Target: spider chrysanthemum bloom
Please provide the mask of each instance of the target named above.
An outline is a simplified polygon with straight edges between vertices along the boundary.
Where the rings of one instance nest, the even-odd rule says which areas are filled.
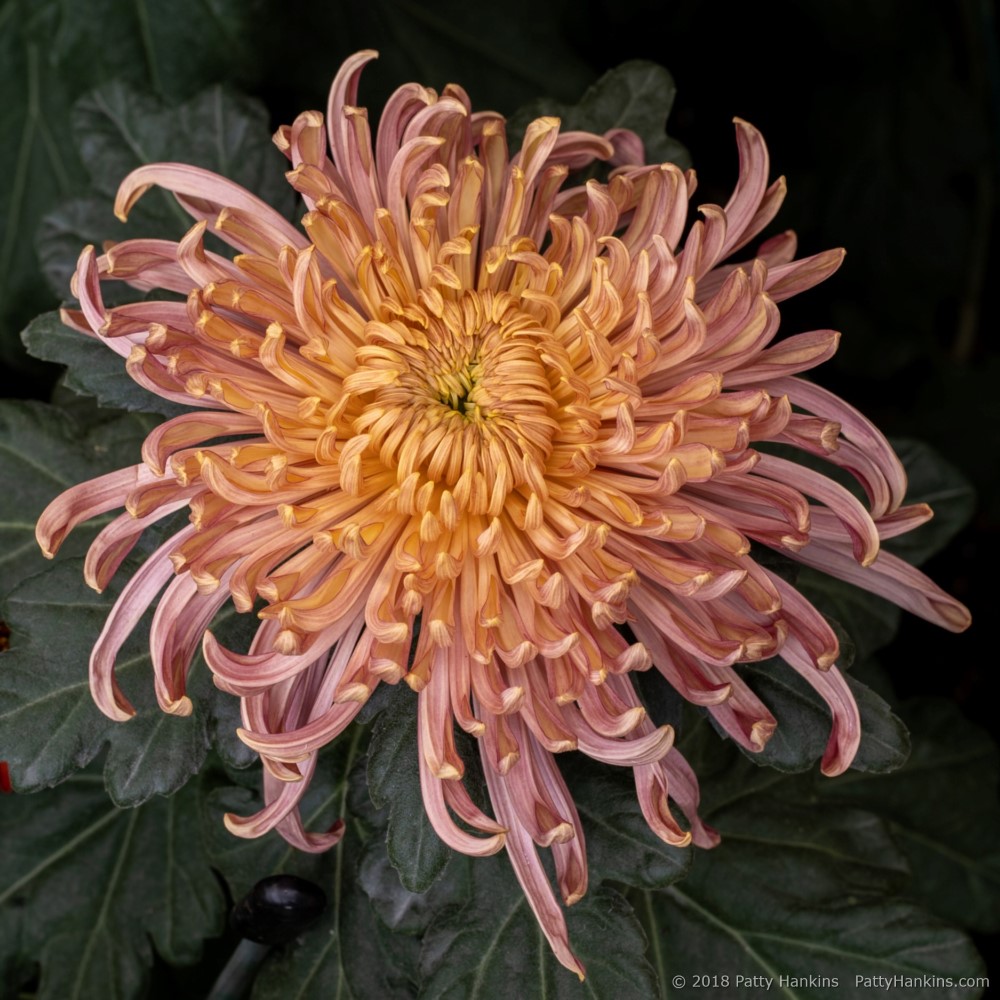
[[[552,755],[572,749],[634,770],[638,800],[651,828],[668,843],[712,845],[716,836],[697,819],[697,780],[672,744],[672,729],[650,722],[628,674],[653,667],[746,749],[761,749],[778,723],[732,667],[781,654],[826,700],[834,719],[822,771],[836,775],[850,764],[860,737],[857,707],[839,672],[835,632],[803,596],[753,557],[760,545],[879,594],[954,631],[968,625],[967,611],[913,568],[879,549],[880,539],[910,530],[931,515],[926,505],[903,507],[905,473],[882,434],[845,402],[797,376],[833,355],[838,334],[817,330],[776,341],[779,301],[821,282],[840,265],[840,250],[796,261],[793,235],[777,235],[741,264],[722,263],[769,224],[784,197],[783,180],[769,185],[766,146],[751,125],[736,122],[741,175],[727,206],[701,205],[699,222],[686,222],[695,176],[671,164],[642,165],[642,143],[630,132],[561,132],[557,118],[534,120],[512,152],[501,116],[474,112],[462,88],[401,87],[387,102],[375,144],[355,96],[368,51],[348,59],[333,84],[327,116],[308,111],[275,136],[308,209],[300,231],[251,194],[210,172],[174,163],[141,167],[124,180],[115,209],[122,218],[151,184],[170,190],[197,222],[179,243],[144,238],[81,254],[68,324],[105,340],[143,387],[193,408],[150,434],[140,464],[67,491],[43,514],[37,536],[49,556],[77,522],[125,505],[91,547],[86,580],[103,589],[146,526],[186,506],[191,521],[151,555],[124,588],[92,653],[91,682],[98,706],[116,720],[133,711],[113,679],[115,653],[162,589],[150,631],[157,697],[165,712],[190,712],[184,678],[199,643],[220,687],[243,698],[243,740],[264,759],[266,809],[250,818],[226,817],[233,833],[253,837],[273,828],[305,851],[329,848],[343,832],[306,833],[297,808],[321,748],[343,731],[379,683],[406,680],[418,698],[420,779],[428,817],[453,849],[481,856],[504,848],[560,961],[582,974],[537,847],[551,847],[561,896],[568,905],[587,891],[582,824]],[[227,650],[205,630],[226,601],[263,620],[248,654]],[[494,816],[485,815],[466,792],[454,724],[477,738]],[[833,479],[756,446],[776,441],[852,472],[868,496],[869,510]],[[184,294],[187,301],[146,301],[106,309],[99,286],[110,279]],[[609,182],[566,188],[567,176],[597,159],[611,162]],[[232,260],[204,248],[208,228],[239,252]]]

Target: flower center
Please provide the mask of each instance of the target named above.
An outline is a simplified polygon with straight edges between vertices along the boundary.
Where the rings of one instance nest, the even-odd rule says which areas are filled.
[[[421,306],[408,305],[395,320],[370,322],[365,330],[366,342],[356,353],[357,369],[343,382],[349,398],[346,411],[356,438],[351,453],[361,449],[395,474],[404,496],[412,499],[425,486],[431,493],[449,490],[459,509],[475,514],[498,513],[511,490],[541,482],[559,424],[556,418],[558,377],[543,360],[551,335],[507,293],[469,292],[452,302],[424,295]]]
[[[477,388],[482,372],[482,367],[479,357],[468,360],[465,366],[455,371],[444,373],[438,376],[437,383],[438,397],[441,402],[455,412],[466,415],[470,419],[480,418]]]

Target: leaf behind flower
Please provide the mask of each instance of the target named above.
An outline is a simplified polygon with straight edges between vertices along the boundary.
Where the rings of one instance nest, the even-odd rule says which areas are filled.
[[[508,135],[519,140],[530,121],[549,114],[560,118],[563,130],[582,130],[602,134],[609,129],[624,128],[636,132],[643,141],[647,163],[672,162],[683,168],[690,167],[690,157],[684,146],[666,134],[666,122],[673,105],[676,89],[672,75],[663,66],[644,60],[631,60],[609,71],[587,89],[574,105],[543,97],[529,102],[512,115],[508,125]]]

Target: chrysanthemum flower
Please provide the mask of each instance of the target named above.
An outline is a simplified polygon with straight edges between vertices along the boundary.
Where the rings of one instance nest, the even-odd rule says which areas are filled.
[[[100,709],[122,721],[134,711],[114,681],[114,657],[147,608],[157,601],[150,639],[157,697],[165,712],[190,712],[184,677],[200,642],[219,687],[242,698],[243,740],[263,758],[266,807],[253,817],[226,817],[232,833],[253,837],[273,828],[302,850],[328,849],[343,832],[306,833],[297,810],[320,749],[343,731],[379,683],[408,682],[418,701],[420,778],[427,815],[442,841],[472,856],[505,849],[559,961],[583,975],[537,848],[551,848],[562,901],[573,904],[588,888],[583,826],[553,756],[572,749],[634,771],[638,800],[652,830],[670,844],[711,846],[717,838],[697,817],[697,779],[673,745],[672,728],[652,724],[628,675],[653,667],[746,749],[761,749],[778,723],[732,666],[781,654],[827,701],[834,722],[821,769],[835,775],[850,765],[860,738],[857,706],[839,672],[837,636],[804,596],[754,558],[760,545],[881,595],[953,631],[968,625],[967,610],[878,544],[928,519],[926,505],[904,507],[905,473],[885,438],[857,410],[798,375],[833,355],[839,335],[826,329],[776,339],[780,301],[826,279],[843,259],[839,249],[796,260],[793,234],[774,236],[742,263],[722,263],[761,232],[783,201],[784,180],[768,183],[768,153],[757,130],[737,120],[740,177],[727,206],[704,205],[687,225],[695,177],[672,164],[642,165],[642,143],[630,132],[562,132],[557,118],[539,118],[513,138],[497,113],[474,113],[463,89],[404,85],[389,99],[374,143],[364,109],[356,106],[359,74],[374,52],[351,57],[335,78],[326,115],[307,111],[274,138],[293,166],[287,178],[307,204],[302,232],[253,195],[211,172],[171,162],[141,167],[123,181],[115,207],[121,219],[152,184],[169,190],[197,222],[180,242],[139,238],[81,254],[67,323],[120,353],[131,376],[150,391],[193,408],[150,433],[139,464],[68,490],[40,518],[37,538],[48,556],[76,523],[125,505],[92,544],[84,573],[94,589],[104,588],[145,527],[186,506],[191,521],[150,556],[125,586],[91,655],[91,686]],[[228,600],[262,620],[248,654],[227,650],[205,629]],[[485,815],[466,792],[454,724],[477,739],[494,816]],[[868,496],[868,509],[836,481],[757,445],[785,444],[853,473]],[[100,284],[110,279],[187,296],[106,308]],[[609,182],[566,188],[567,176],[597,159],[611,163]],[[239,251],[233,260],[204,248],[206,230]]]

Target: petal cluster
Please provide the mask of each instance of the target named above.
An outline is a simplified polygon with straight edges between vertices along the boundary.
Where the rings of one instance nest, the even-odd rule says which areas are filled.
[[[37,537],[48,556],[77,522],[125,506],[93,542],[84,569],[90,585],[103,589],[147,526],[184,507],[191,516],[128,580],[93,650],[90,681],[98,706],[116,720],[134,711],[114,680],[115,655],[147,609],[155,603],[150,639],[157,697],[165,712],[190,713],[184,678],[200,645],[219,687],[242,698],[242,738],[264,761],[266,807],[256,815],[225,819],[234,834],[253,837],[273,828],[304,851],[329,848],[344,831],[306,832],[297,809],[321,748],[343,732],[379,683],[407,682],[418,700],[420,781],[427,813],[440,838],[457,850],[479,856],[505,849],[559,960],[582,975],[538,848],[551,848],[561,900],[573,904],[588,888],[583,827],[553,755],[573,749],[634,771],[638,800],[651,829],[670,844],[712,846],[717,836],[697,818],[698,785],[667,727],[651,722],[628,675],[654,668],[746,749],[762,749],[778,722],[733,667],[780,654],[827,701],[834,721],[821,769],[835,775],[850,766],[860,735],[857,707],[837,667],[837,635],[805,597],[756,558],[766,548],[874,592],[953,631],[969,624],[965,609],[879,543],[928,519],[927,506],[904,506],[905,473],[885,438],[854,408],[799,376],[833,355],[839,335],[825,329],[778,338],[779,302],[825,279],[841,264],[841,250],[796,260],[793,234],[776,235],[739,263],[727,261],[771,222],[784,196],[758,131],[737,120],[739,179],[726,206],[702,205],[696,222],[687,218],[696,177],[672,164],[645,165],[634,134],[562,131],[556,118],[540,118],[514,138],[496,113],[475,113],[461,87],[401,86],[384,107],[376,140],[357,101],[358,78],[372,51],[349,58],[335,78],[326,115],[307,111],[274,137],[307,209],[300,230],[246,190],[201,169],[174,163],[141,167],[123,181],[115,207],[122,219],[151,185],[169,190],[195,222],[181,242],[140,238],[81,255],[66,323],[119,352],[130,375],[150,391],[191,408],[149,434],[139,464],[66,491],[41,516]],[[226,602],[261,620],[249,652],[226,649],[207,628]],[[492,807],[489,816],[468,795],[454,727],[477,739]],[[108,280],[183,295],[106,308],[100,287]],[[817,458],[852,474],[869,504],[817,469]],[[608,163],[608,182],[567,183],[594,160]],[[231,258],[205,247],[208,231],[237,251]]]

